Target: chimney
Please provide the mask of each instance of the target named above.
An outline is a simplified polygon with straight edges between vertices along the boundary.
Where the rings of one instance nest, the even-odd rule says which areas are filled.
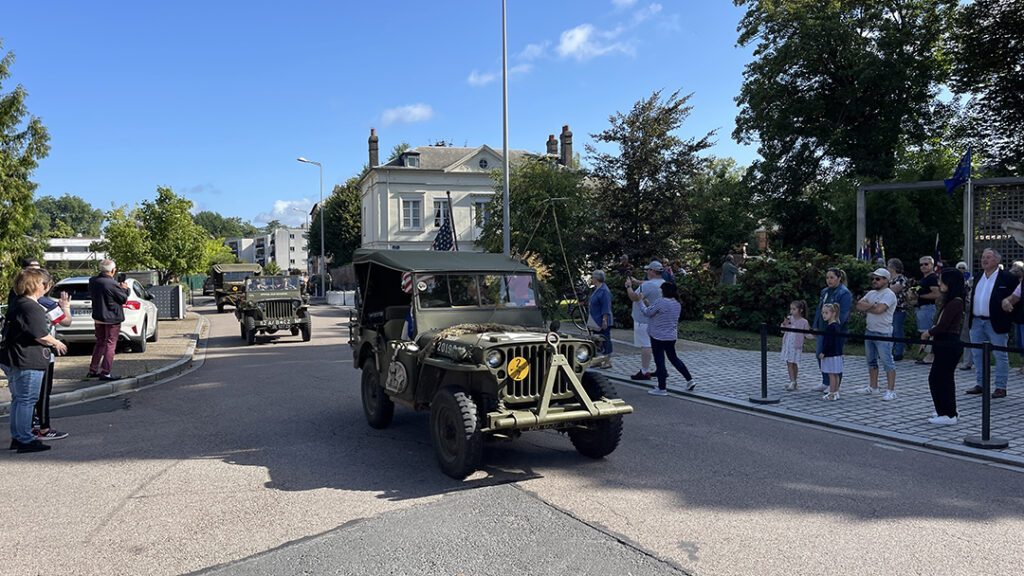
[[[371,128],[371,134],[368,140],[369,146],[369,167],[372,168],[378,166],[378,138],[375,132],[375,129]]]
[[[561,135],[560,133],[561,150],[560,163],[567,167],[571,167],[573,159],[572,142],[572,133],[569,129],[569,125],[563,125]]]
[[[553,156],[557,156],[558,152],[558,143],[553,134],[550,134],[548,139],[546,143],[546,154]]]

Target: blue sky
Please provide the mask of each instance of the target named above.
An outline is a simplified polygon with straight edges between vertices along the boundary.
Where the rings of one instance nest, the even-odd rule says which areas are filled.
[[[48,127],[52,150],[33,175],[38,196],[78,195],[99,209],[155,198],[156,186],[168,186],[193,201],[197,210],[209,210],[261,224],[271,219],[297,225],[320,195],[317,168],[294,160],[301,156],[324,163],[324,192],[357,173],[366,161],[370,127],[377,129],[382,157],[403,140],[416,147],[445,139],[456,146],[502,146],[501,1],[285,2],[258,1],[86,2],[57,1],[4,3],[0,31],[4,49],[17,57],[3,91],[21,83],[28,92],[27,109]],[[574,134],[574,149],[582,154],[591,134],[607,129],[609,117],[657,90],[692,92],[693,112],[679,134],[694,138],[717,128],[717,144],[709,153],[748,165],[757,153],[732,141],[737,95],[751,50],[735,46],[737,24],[743,12],[727,0],[559,0],[509,0],[507,13],[509,68],[509,147],[543,153],[545,140],[567,123]]]

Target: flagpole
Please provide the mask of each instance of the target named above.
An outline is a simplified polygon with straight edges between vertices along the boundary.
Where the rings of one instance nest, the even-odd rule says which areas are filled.
[[[451,225],[451,230],[454,248],[455,251],[459,251],[457,239],[456,229],[453,217],[453,212],[452,199],[450,190],[446,191],[448,202],[448,215],[449,221]]]
[[[972,274],[977,269],[974,267],[973,252],[973,231],[974,227],[973,218],[973,188],[971,176],[969,172],[965,188],[964,199],[964,227],[963,231],[964,235],[964,248],[965,259],[968,265],[968,269]]]

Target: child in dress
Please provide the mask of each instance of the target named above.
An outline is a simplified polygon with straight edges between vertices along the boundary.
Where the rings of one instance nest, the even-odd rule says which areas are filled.
[[[822,310],[822,318],[826,324],[825,333],[823,340],[822,351],[819,355],[821,372],[828,375],[830,384],[829,390],[820,400],[827,401],[835,401],[840,399],[839,389],[840,377],[843,371],[842,340],[841,341],[839,319],[840,309],[838,303],[824,304]]]
[[[811,334],[785,331],[783,335],[781,358],[786,361],[789,379],[789,384],[785,387],[785,391],[795,391],[797,387],[797,382],[800,359],[805,339],[812,338]],[[810,330],[810,325],[806,318],[807,312],[807,303],[803,300],[797,300],[790,303],[790,313],[780,326],[803,330]]]

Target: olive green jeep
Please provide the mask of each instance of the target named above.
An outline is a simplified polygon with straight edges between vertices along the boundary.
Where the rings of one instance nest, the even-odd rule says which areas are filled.
[[[308,308],[308,296],[301,293],[299,277],[293,276],[261,276],[254,278],[249,278],[244,281],[244,291],[236,304],[235,314],[240,324],[241,337],[250,345],[255,344],[257,333],[274,334],[280,331],[288,330],[292,336],[301,334],[303,342],[308,342],[311,338],[311,321]]]
[[[364,412],[370,426],[383,429],[391,423],[395,404],[430,412],[431,439],[443,472],[460,480],[480,467],[485,438],[512,438],[525,431],[551,428],[567,434],[574,447],[586,457],[601,458],[615,450],[621,438],[622,415],[633,412],[605,377],[587,369],[604,358],[596,357],[596,343],[588,338],[559,333],[557,324],[545,329],[533,269],[502,255],[461,252],[359,250],[354,255],[354,266],[361,298],[351,316],[350,337],[355,365],[362,369],[361,389]]]
[[[223,313],[225,304],[229,304],[237,308],[239,301],[245,290],[245,279],[258,276],[262,273],[262,268],[259,264],[241,263],[239,264],[217,264],[211,267],[210,274],[213,280],[215,301],[219,313]]]

